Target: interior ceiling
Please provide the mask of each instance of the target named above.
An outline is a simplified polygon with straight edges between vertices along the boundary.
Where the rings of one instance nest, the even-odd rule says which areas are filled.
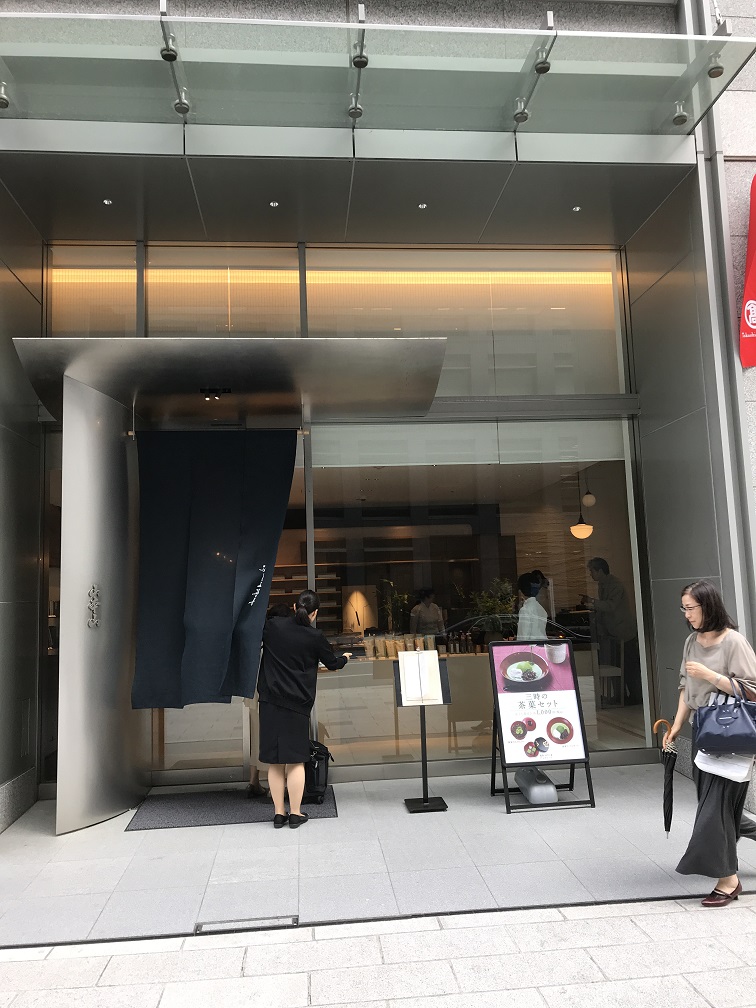
[[[689,165],[660,165],[474,162],[142,156],[4,152],[0,154],[0,178],[46,241],[124,242],[191,242],[465,244],[548,246],[622,246],[692,169]]]
[[[592,463],[564,462],[469,465],[465,464],[414,466],[372,466],[337,468],[315,468],[313,478],[316,506],[322,508],[385,508],[395,506],[407,507],[419,502],[426,506],[497,504],[510,511],[523,510],[544,502],[571,512],[577,508],[576,472],[585,473],[581,478],[581,490],[585,493],[586,477],[590,484],[590,473],[618,466],[619,478],[623,480],[624,464],[621,460]],[[289,504],[291,508],[304,508],[304,477],[299,469],[292,485]]]

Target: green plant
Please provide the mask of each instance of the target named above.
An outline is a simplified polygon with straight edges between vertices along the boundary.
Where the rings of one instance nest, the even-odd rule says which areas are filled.
[[[382,594],[381,609],[386,617],[388,632],[401,632],[402,615],[409,605],[409,594],[398,592],[393,581],[386,579],[382,579]]]
[[[487,632],[502,633],[509,631],[514,621],[515,594],[511,583],[507,579],[497,578],[492,581],[488,590],[470,593],[470,618],[474,617],[477,625]]]

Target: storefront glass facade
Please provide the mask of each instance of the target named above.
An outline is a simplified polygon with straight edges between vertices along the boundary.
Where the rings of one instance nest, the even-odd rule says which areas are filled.
[[[540,592],[550,635],[570,637],[577,657],[589,740],[592,750],[638,749],[650,744],[645,655],[636,638],[610,640],[580,599],[598,592],[585,564],[601,556],[624,587],[634,626],[641,610],[631,471],[632,421],[592,417],[593,397],[623,394],[629,387],[618,257],[614,251],[210,247],[202,246],[55,246],[48,277],[48,334],[107,336],[143,335],[327,337],[445,336],[448,344],[435,404],[455,402],[462,415],[452,423],[410,417],[394,422],[314,424],[306,433],[310,452],[300,449],[270,602],[291,602],[313,577],[323,602],[318,623],[334,642],[356,653],[344,671],[322,678],[317,709],[320,736],[330,746],[339,766],[356,768],[418,760],[417,716],[394,708],[392,656],[410,644],[411,612],[423,588],[433,588],[446,631],[432,643],[448,651],[453,704],[430,713],[430,759],[465,760],[490,753],[492,701],[487,643],[517,634],[518,576],[538,569],[549,583]],[[236,702],[160,713],[154,769],[233,773],[244,761],[246,708]],[[480,419],[475,405],[488,396],[533,397],[528,420]],[[547,419],[542,403],[550,397],[582,397],[584,419]],[[581,541],[569,532],[589,491],[596,501],[585,513],[594,533]]]

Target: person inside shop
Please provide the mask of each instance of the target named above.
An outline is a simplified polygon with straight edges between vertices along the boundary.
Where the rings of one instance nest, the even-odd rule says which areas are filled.
[[[537,598],[542,587],[543,576],[540,571],[532,571],[521,575],[518,579],[518,588],[523,600],[518,613],[517,632],[517,640],[528,640],[545,639],[547,635],[547,613]]]
[[[310,716],[315,700],[319,663],[332,671],[343,668],[352,655],[349,651],[338,656],[323,633],[314,627],[320,603],[317,593],[308,589],[300,594],[295,604],[293,617],[266,620],[263,636],[263,650],[258,685],[260,742],[259,757],[261,762],[268,764],[268,780],[274,804],[274,827],[298,828],[310,818],[300,810],[305,781],[304,765],[310,755]],[[285,806],[285,793],[288,789],[289,813]]]
[[[624,674],[625,702],[630,705],[642,703],[641,673],[637,625],[626,590],[621,580],[610,572],[609,564],[604,558],[594,557],[587,564],[588,572],[597,586],[596,596],[581,595],[581,601],[593,614],[594,633],[598,644],[600,665],[621,667]]]
[[[410,633],[421,635],[441,635],[445,634],[444,618],[441,610],[435,602],[435,591],[431,588],[427,588],[420,591],[418,604],[410,611]]]
[[[246,794],[247,798],[264,797],[269,793],[261,778],[261,774],[264,770],[264,766],[258,758],[259,750],[259,714],[257,693],[254,698],[245,698],[244,702],[249,719],[250,741],[250,779]],[[270,607],[266,615],[266,621],[275,618],[292,618],[292,609],[284,603],[277,603]]]

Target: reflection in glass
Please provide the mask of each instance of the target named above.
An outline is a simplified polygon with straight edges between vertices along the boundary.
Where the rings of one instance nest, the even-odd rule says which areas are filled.
[[[103,337],[134,336],[136,323],[136,263],[134,246],[71,246],[53,245],[50,252],[51,261],[48,276],[48,288],[50,328],[49,335],[64,337]]]
[[[307,289],[310,335],[365,336],[445,336],[448,342],[438,396],[611,393],[625,389],[615,256],[609,253],[497,252],[394,250],[313,250],[308,251]]]

